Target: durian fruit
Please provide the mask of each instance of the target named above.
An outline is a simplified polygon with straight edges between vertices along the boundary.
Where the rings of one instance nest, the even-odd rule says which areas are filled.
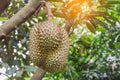
[[[68,56],[69,46],[69,38],[67,33],[63,27],[61,27],[55,23],[54,23],[51,21],[42,21],[44,22],[40,22],[35,25],[30,32],[30,45],[29,43],[30,47],[29,46],[30,50],[30,57],[33,63],[44,70],[51,73],[55,72],[61,69],[65,66],[67,57]]]

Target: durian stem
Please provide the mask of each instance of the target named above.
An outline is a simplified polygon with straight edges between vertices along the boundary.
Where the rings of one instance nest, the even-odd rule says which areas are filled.
[[[51,21],[53,16],[52,11],[49,4],[44,0],[41,0],[41,3],[37,10],[36,9],[35,15],[37,15],[41,9],[42,6],[45,6],[47,10],[48,18],[49,21]]]
[[[46,71],[42,69],[38,69],[36,73],[32,76],[31,80],[42,80],[42,79],[46,73]]]
[[[46,2],[45,1],[45,5],[48,13],[48,20],[51,21],[53,16],[52,11],[49,4]]]

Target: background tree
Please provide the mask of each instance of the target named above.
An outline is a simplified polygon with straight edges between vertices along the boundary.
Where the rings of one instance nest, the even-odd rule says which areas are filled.
[[[53,74],[46,73],[44,77],[45,80],[107,80],[113,80],[120,79],[120,62],[119,64],[120,58],[120,27],[119,21],[120,23],[120,1],[118,0],[64,0],[66,1],[60,0],[45,0],[48,1],[51,6],[52,11],[54,16],[53,21],[57,23],[62,26],[64,26],[66,21],[73,27],[71,27],[66,28],[69,30],[70,36],[70,46],[69,57],[68,59],[66,68],[64,70],[57,72]],[[48,20],[47,19],[47,15],[46,8],[42,7],[37,17],[33,15],[37,8],[40,4],[40,0],[31,0],[31,2],[28,2],[28,0],[11,0],[9,7],[3,12],[4,11],[1,12],[0,21],[1,24],[0,29],[0,39],[1,37],[0,46],[0,64],[1,68],[5,68],[7,72],[1,74],[6,76],[8,80],[29,80],[32,75],[33,72],[36,72],[37,68],[31,62],[29,56],[29,51],[28,47],[29,43],[29,32],[33,26],[35,24],[40,21]],[[0,10],[4,10],[2,9],[0,4]],[[0,0],[1,5],[2,0]]]

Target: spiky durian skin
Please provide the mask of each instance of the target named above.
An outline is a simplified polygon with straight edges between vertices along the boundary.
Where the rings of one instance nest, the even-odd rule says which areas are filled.
[[[43,21],[45,22],[40,22],[35,25],[30,32],[30,57],[32,61],[34,64],[48,72],[51,72],[52,73],[61,69],[65,66],[67,57],[68,56],[69,46],[69,38],[67,33],[64,29],[64,28],[61,27],[51,21]]]

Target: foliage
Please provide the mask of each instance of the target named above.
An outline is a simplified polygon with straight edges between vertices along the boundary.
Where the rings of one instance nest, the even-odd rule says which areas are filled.
[[[57,73],[51,74],[47,73],[44,78],[46,80],[116,80],[120,79],[120,48],[120,30],[119,25],[117,26],[115,25],[120,23],[120,5],[120,1],[118,0],[76,0],[70,1],[72,0],[66,0],[66,2],[65,2],[61,0],[56,0],[56,2],[53,0],[46,0],[48,1],[54,6],[52,9],[54,16],[53,20],[63,26],[65,24],[65,20],[74,19],[74,32],[70,37],[70,46],[69,57],[68,59],[66,68],[64,70],[56,72]],[[1,68],[5,68],[6,70],[5,74],[4,73],[0,73],[1,75],[6,75],[6,77],[10,80],[29,80],[31,76],[31,74],[37,70],[37,69],[31,62],[29,56],[29,32],[33,25],[39,21],[47,20],[45,9],[43,8],[42,10],[37,17],[34,16],[18,27],[4,39],[0,42],[0,66]],[[0,16],[0,22],[3,23],[21,9],[29,1],[27,0],[11,0],[11,4],[8,9]],[[96,34],[94,34],[90,33],[92,32]],[[79,6],[79,10],[77,9]],[[90,31],[87,30],[89,29]]]
[[[113,80],[120,79],[120,71],[119,73],[120,68],[119,65],[120,67],[119,59],[120,59],[119,55],[120,51],[119,48],[120,50],[120,39],[119,34],[120,36],[120,30],[116,30],[116,29],[112,31],[111,32],[107,31],[104,32],[99,35],[98,35],[92,39],[92,41],[90,47],[91,48],[88,48],[85,52],[81,53],[78,47],[80,46],[76,46],[73,50],[72,54],[69,56],[73,56],[69,59],[72,63],[71,65],[75,68],[73,69],[77,72],[78,76],[75,76],[75,80],[87,80],[85,79],[90,80]],[[73,44],[73,45],[77,44],[75,45],[80,45],[79,40],[77,43]],[[74,77],[74,72],[75,71],[71,70],[73,74],[72,74]],[[74,65],[75,64],[77,65]]]
[[[50,73],[48,78],[48,73],[45,78],[45,79],[56,80],[115,80],[120,79],[120,62],[119,64],[120,58],[120,28],[115,28],[117,29],[107,30],[102,30],[104,31],[100,34],[94,36],[88,37],[87,35],[87,41],[91,43],[90,45],[86,47],[82,45],[81,44],[81,37],[82,39],[84,35],[76,40],[76,38],[70,48],[68,63],[68,64],[64,72],[57,74],[59,73],[54,74],[54,75],[51,79],[51,77]],[[98,28],[98,31],[102,29],[100,28]]]

